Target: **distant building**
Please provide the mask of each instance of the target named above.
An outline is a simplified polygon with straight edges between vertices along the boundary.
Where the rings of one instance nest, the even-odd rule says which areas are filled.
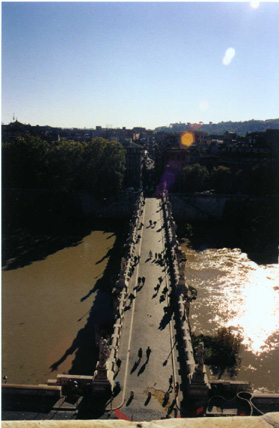
[[[122,143],[122,144],[126,151],[126,167],[125,182],[128,187],[132,187],[139,188],[141,185],[142,171],[144,158],[144,154],[145,150],[142,146],[131,141],[127,142]]]

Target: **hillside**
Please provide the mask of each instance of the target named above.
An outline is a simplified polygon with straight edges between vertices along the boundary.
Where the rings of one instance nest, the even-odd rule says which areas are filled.
[[[263,132],[267,129],[279,129],[279,119],[256,120],[252,120],[240,122],[231,122],[233,121],[215,123],[203,124],[202,122],[197,124],[185,123],[178,123],[170,124],[170,126],[164,126],[156,128],[155,131],[176,132],[181,132],[187,130],[194,129],[198,129],[207,132],[211,134],[222,134],[226,132],[233,132],[239,135],[246,135],[246,133],[255,132]]]

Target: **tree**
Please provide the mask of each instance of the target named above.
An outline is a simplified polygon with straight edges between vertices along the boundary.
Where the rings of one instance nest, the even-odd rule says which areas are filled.
[[[214,335],[192,335],[193,347],[195,348],[201,340],[203,341],[206,349],[206,355],[205,364],[210,366],[214,374],[221,378],[226,369],[231,377],[233,377],[237,374],[237,370],[240,364],[240,359],[239,355],[241,347],[242,338],[239,334],[235,335],[230,327],[220,327]]]
[[[211,180],[211,186],[215,191],[217,193],[231,193],[233,188],[233,178],[231,173],[230,168],[223,166],[217,166],[219,167],[214,167],[211,173],[210,182]]]
[[[208,189],[209,185],[209,174],[208,169],[204,166],[199,165],[201,164],[193,164],[195,165],[190,165],[183,168],[181,173],[178,179],[177,187],[180,191],[185,192],[198,192],[203,191]]]
[[[98,138],[94,139],[90,142],[79,142],[64,140],[56,142],[48,142],[36,137],[26,135],[19,138],[14,138],[2,144],[3,172],[3,186],[28,188],[41,187],[52,189],[58,193],[68,193],[80,189],[85,189],[100,197],[109,196],[121,190],[125,167],[125,150],[120,143]]]

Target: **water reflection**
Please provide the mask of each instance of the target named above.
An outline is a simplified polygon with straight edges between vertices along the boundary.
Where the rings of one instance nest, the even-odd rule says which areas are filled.
[[[270,360],[278,353],[279,345],[279,265],[258,265],[250,260],[245,253],[238,249],[224,249],[209,249],[198,253],[190,249],[186,249],[187,259],[186,275],[189,284],[198,289],[198,298],[191,306],[193,330],[198,333],[211,334],[212,330],[222,326],[232,327],[243,336],[244,351],[243,366],[247,370],[253,372],[262,366],[261,362],[265,359],[269,361],[269,368],[275,368],[275,363]],[[276,374],[279,388],[278,370]]]

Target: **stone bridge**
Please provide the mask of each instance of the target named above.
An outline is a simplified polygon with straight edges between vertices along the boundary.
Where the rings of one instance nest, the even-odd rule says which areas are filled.
[[[99,360],[94,374],[87,376],[60,374],[56,379],[48,381],[47,385],[32,386],[4,385],[5,396],[16,396],[20,402],[23,398],[30,402],[36,397],[43,406],[49,398],[56,403],[52,408],[51,418],[55,412],[63,411],[74,417],[85,402],[83,409],[91,415],[90,419],[125,419],[129,421],[151,421],[169,418],[200,416],[223,416],[245,414],[252,415],[254,408],[260,414],[279,410],[279,395],[250,394],[248,382],[208,382],[204,364],[204,351],[202,343],[193,351],[188,318],[190,295],[185,280],[185,267],[186,259],[179,246],[170,202],[165,194],[158,198],[145,198],[141,193],[135,205],[135,210],[129,224],[129,233],[124,247],[118,279],[112,291],[114,318],[113,332],[109,340],[99,338]],[[239,401],[233,408],[223,408],[221,414],[218,409],[208,413],[208,404],[214,395],[219,397],[228,393],[230,405],[232,395]],[[239,402],[245,402],[249,410],[245,413],[241,413]],[[77,401],[72,403],[65,400],[68,390]]]
[[[184,276],[185,258],[179,247],[176,235],[176,226],[172,216],[170,204],[165,195],[161,198],[145,198],[141,195],[130,223],[129,235],[126,242],[118,281],[113,291],[115,322],[111,343],[102,343],[100,347],[100,360],[93,381],[93,391],[102,393],[107,388],[115,391],[107,409],[109,414],[121,411],[131,420],[153,420],[168,416],[174,417],[189,412],[190,407],[201,407],[206,399],[209,386],[204,371],[202,347],[196,354],[196,363],[191,341],[188,319],[188,292]]]

